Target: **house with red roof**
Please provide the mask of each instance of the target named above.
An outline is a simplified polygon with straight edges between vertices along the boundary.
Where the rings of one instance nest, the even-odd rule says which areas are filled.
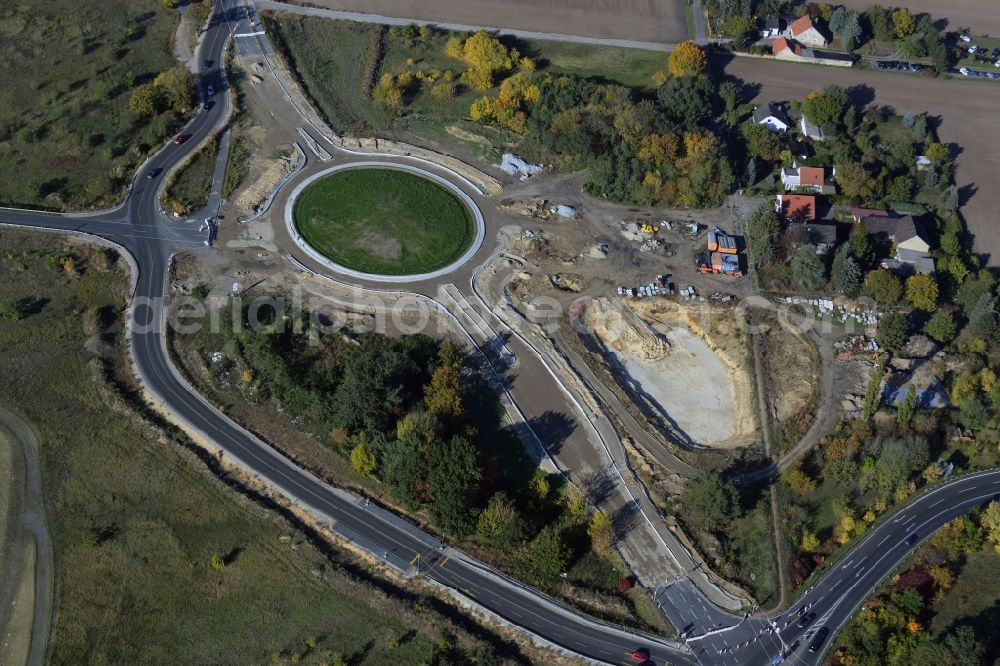
[[[786,192],[801,189],[811,190],[821,194],[835,194],[834,178],[836,173],[835,168],[828,170],[823,167],[811,167],[794,165],[790,168],[783,168],[781,172],[781,180]]]
[[[808,195],[786,194],[787,195],[777,195],[775,205],[776,210],[782,217],[790,222],[808,222],[816,219],[816,197],[812,195]]]
[[[817,25],[810,16],[806,14],[792,22],[789,26],[787,32],[787,36],[806,46],[813,47],[822,47],[827,45],[829,41],[824,33],[819,29]]]

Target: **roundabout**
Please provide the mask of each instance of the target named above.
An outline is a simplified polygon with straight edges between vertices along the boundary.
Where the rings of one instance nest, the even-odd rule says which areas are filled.
[[[446,178],[427,170],[407,164],[366,161],[334,166],[315,173],[296,185],[285,202],[284,215],[287,231],[297,246],[311,258],[338,275],[359,280],[387,283],[407,283],[424,281],[450,274],[469,261],[481,247],[485,236],[483,213],[468,194]]]

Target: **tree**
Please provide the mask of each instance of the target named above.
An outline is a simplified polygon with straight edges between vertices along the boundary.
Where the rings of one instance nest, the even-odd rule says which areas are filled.
[[[848,245],[851,255],[857,260],[859,265],[864,270],[875,260],[875,250],[870,238],[869,232],[864,222],[860,222],[852,231],[849,238]]]
[[[471,86],[478,90],[487,90],[493,86],[493,77],[494,73],[511,69],[514,65],[515,61],[520,59],[519,54],[513,54],[495,37],[484,31],[478,31],[469,37],[464,43],[462,50],[462,57],[469,66],[468,76]]]
[[[861,284],[862,272],[855,258],[850,255],[848,246],[842,246],[837,252],[834,259],[831,272],[831,284],[837,292],[847,295],[852,295],[856,293]]]
[[[818,538],[815,533],[805,530],[802,532],[801,545],[801,549],[803,552],[810,553],[815,552],[818,550],[820,543]]]
[[[781,157],[782,145],[777,135],[762,125],[754,124],[745,124],[740,129],[747,146],[747,151],[749,155],[771,162],[777,161]]]
[[[457,536],[466,536],[476,527],[474,493],[481,475],[478,452],[468,440],[462,437],[456,436],[446,442],[442,442],[428,457],[427,463],[429,468],[428,480],[432,499],[429,505],[429,511],[434,524],[445,531]]]
[[[946,343],[950,341],[955,337],[957,330],[953,315],[949,312],[942,311],[938,311],[929,319],[924,328],[925,332],[933,339],[942,343]]]
[[[479,516],[476,529],[477,535],[495,547],[508,549],[516,546],[527,537],[527,525],[511,500],[501,491],[491,497],[486,507]]]
[[[857,12],[851,11],[846,14],[843,28],[841,32],[841,42],[844,49],[850,51],[855,49],[861,41],[864,33],[859,16]]]
[[[25,314],[25,308],[22,302],[10,298],[0,300],[0,319],[11,321],[18,321],[24,318]]]
[[[713,88],[708,76],[693,76],[673,77],[657,90],[657,97],[665,115],[673,122],[678,129],[685,131],[691,131],[703,126],[712,114],[712,104]]]
[[[876,195],[876,181],[860,162],[849,161],[842,164],[837,170],[836,180],[841,193],[850,198],[866,202],[872,201]]]
[[[732,481],[725,480],[716,472],[707,472],[695,479],[686,483],[680,497],[684,520],[696,529],[712,532],[717,531],[737,517],[739,507],[737,490]]]
[[[903,288],[901,281],[889,269],[881,268],[869,273],[865,281],[865,292],[880,305],[885,306],[895,305],[902,296]]]
[[[907,394],[905,398],[899,405],[897,409],[896,418],[897,422],[901,424],[908,424],[912,422],[916,412],[917,406],[917,392],[916,388],[911,386],[907,390]]]
[[[690,41],[686,41],[679,44],[670,54],[668,58],[667,67],[669,74],[674,77],[680,77],[695,74],[701,74],[706,70],[708,62],[707,56],[702,48]]]
[[[212,568],[216,570],[220,570],[224,568],[226,563],[223,557],[217,552],[212,554],[210,563]]]
[[[460,382],[460,367],[455,365],[443,365],[436,370],[432,376],[431,381],[424,389],[424,401],[430,414],[438,417],[445,421],[455,422],[464,416],[464,408],[462,398]]]
[[[986,533],[986,538],[993,542],[997,552],[1000,553],[1000,501],[992,500],[985,508],[980,515],[980,524],[982,528]]]
[[[792,259],[791,264],[792,279],[797,287],[809,291],[819,288],[825,280],[825,268],[816,253],[815,247],[811,245],[805,245],[797,249]]]
[[[874,38],[878,41],[883,42],[892,41],[894,34],[892,22],[889,14],[885,8],[879,5],[872,5],[867,9],[865,13],[869,26],[871,27]]]
[[[836,132],[842,123],[843,116],[849,102],[848,95],[844,89],[836,85],[829,85],[822,91],[814,91],[808,94],[803,102],[802,107],[804,113],[809,120],[829,132]]]
[[[597,510],[592,514],[588,524],[587,533],[594,551],[599,554],[605,555],[610,554],[614,546],[615,538],[614,527],[612,521],[604,511]]]
[[[936,281],[929,275],[921,273],[910,276],[906,282],[906,288],[907,298],[915,308],[928,312],[932,312],[937,309],[938,289]]]
[[[522,567],[527,577],[543,588],[550,590],[557,588],[560,584],[564,570],[569,561],[570,553],[558,532],[551,526],[547,526],[531,541],[522,562]]]
[[[897,39],[902,39],[913,33],[916,26],[916,22],[910,10],[905,8],[896,9],[892,14],[892,23],[894,33]]]
[[[727,114],[734,112],[738,104],[739,99],[740,87],[735,81],[728,79],[720,84],[718,88],[718,95],[723,104],[724,109]]]
[[[777,252],[777,238],[780,231],[780,222],[773,206],[769,204],[764,204],[753,213],[746,226],[746,238],[749,257],[754,266],[759,267],[774,260]]]
[[[159,100],[159,93],[155,86],[149,83],[140,86],[134,89],[131,94],[128,101],[128,107],[130,111],[139,116],[144,117],[152,116],[156,113]]]
[[[812,493],[816,488],[816,482],[797,466],[792,466],[781,474],[785,482],[790,489],[801,494],[805,494]]]
[[[829,28],[833,33],[838,34],[843,31],[847,15],[847,10],[843,7],[838,6],[831,14],[828,24]]]
[[[177,64],[154,77],[153,84],[159,91],[162,98],[169,108],[177,112],[186,113],[193,108],[195,100],[195,82],[194,77],[185,65]]]
[[[939,165],[947,162],[950,158],[950,151],[944,144],[934,142],[929,145],[926,150],[926,155],[930,160]]]
[[[373,474],[377,468],[377,461],[374,453],[366,441],[360,441],[352,450],[350,456],[351,463],[356,472],[365,476]]]
[[[878,324],[877,329],[876,340],[881,348],[894,352],[899,351],[905,343],[907,332],[907,326],[905,317],[901,313],[891,312],[882,317]]]

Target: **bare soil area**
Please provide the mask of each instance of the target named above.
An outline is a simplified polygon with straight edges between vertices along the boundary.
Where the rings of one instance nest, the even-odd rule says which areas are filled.
[[[1000,157],[1000,88],[995,82],[939,78],[933,79],[872,70],[861,70],[774,61],[762,66],[761,61],[747,58],[735,58],[727,62],[717,59],[714,64],[725,75],[758,85],[755,101],[801,99],[813,90],[835,83],[849,90],[857,101],[891,107],[900,115],[910,111],[925,112],[939,125],[937,130],[941,141],[949,145],[956,155],[956,181],[960,189],[962,210],[978,253],[985,254],[990,265],[1000,263],[1000,226],[995,224],[996,211],[1000,209],[1000,189],[995,186]],[[986,0],[977,0],[977,4],[987,6]]]
[[[721,448],[730,448],[747,444],[754,437],[751,380],[742,362],[743,355],[731,356],[697,325],[683,306],[665,301],[638,303],[635,309],[619,310],[606,299],[597,299],[587,309],[585,320],[618,363],[622,378],[653,407],[665,421],[672,423],[695,444]],[[739,347],[733,322],[722,320],[712,330],[713,334],[733,350]]]
[[[458,2],[451,0],[312,0],[292,3],[329,9],[429,21],[434,21],[602,38],[675,43],[687,39],[688,33],[682,0],[465,0]]]

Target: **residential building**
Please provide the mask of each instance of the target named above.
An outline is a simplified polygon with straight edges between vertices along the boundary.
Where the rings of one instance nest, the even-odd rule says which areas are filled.
[[[826,36],[818,27],[811,17],[807,14],[797,19],[790,24],[787,31],[787,35],[805,46],[816,47],[821,47],[826,46],[829,42]]]
[[[825,134],[819,126],[809,121],[803,113],[799,124],[801,132],[803,136],[813,140],[821,141],[825,139]]]
[[[929,256],[930,245],[929,240],[930,236],[920,219],[912,215],[899,215],[892,213],[888,215],[862,216],[860,220],[864,223],[874,244],[881,255],[888,258],[881,263],[884,267],[903,275],[918,273],[935,274],[934,260]]]
[[[761,38],[766,39],[778,37],[787,30],[787,23],[783,18],[772,16],[768,16],[758,20],[758,31]]]
[[[836,192],[834,181],[836,170],[831,168],[829,175],[824,167],[814,167],[800,166],[796,164],[789,168],[782,168],[781,173],[781,181],[786,191],[792,191],[802,188],[822,194],[832,194]]]
[[[825,254],[836,248],[838,241],[838,229],[836,223],[825,221],[810,221],[810,222],[791,224],[784,231],[784,242],[790,255],[803,245],[811,245],[815,247],[817,254]]]
[[[785,132],[791,127],[792,121],[779,105],[771,103],[758,106],[754,109],[753,116],[753,120],[755,124],[763,125],[774,132]]]
[[[786,195],[776,195],[775,209],[782,217],[790,222],[795,222],[802,223],[812,221],[816,219],[816,197],[811,195],[786,194]]]
[[[827,65],[850,67],[854,61],[854,56],[850,55],[816,50],[803,46],[794,40],[783,37],[779,37],[772,42],[772,53],[776,59]]]

